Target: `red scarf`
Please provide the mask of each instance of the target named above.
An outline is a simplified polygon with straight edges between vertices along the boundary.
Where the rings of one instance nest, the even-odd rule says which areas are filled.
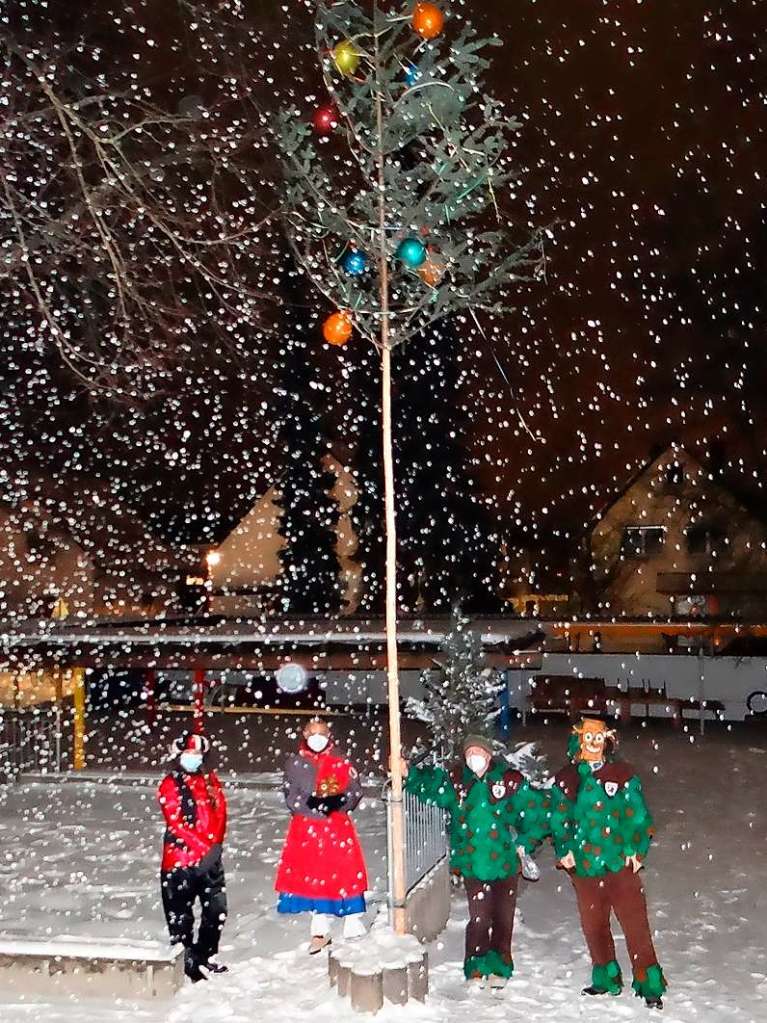
[[[351,765],[346,759],[335,754],[331,743],[320,753],[314,752],[303,742],[299,750],[299,755],[314,765],[316,770],[314,785],[315,795],[333,795],[340,794],[346,791],[349,785],[351,769]]]

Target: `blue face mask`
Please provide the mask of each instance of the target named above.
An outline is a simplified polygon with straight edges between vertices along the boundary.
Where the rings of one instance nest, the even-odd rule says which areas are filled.
[[[196,773],[202,765],[203,759],[203,755],[199,753],[189,751],[181,753],[179,759],[182,770],[187,773]]]

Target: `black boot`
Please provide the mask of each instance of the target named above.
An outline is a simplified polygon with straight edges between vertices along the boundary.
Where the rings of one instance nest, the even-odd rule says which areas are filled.
[[[653,997],[647,997],[645,1000],[647,1007],[651,1009],[662,1010],[663,1008],[663,1002],[661,996],[655,996]]]
[[[187,948],[184,957],[184,968],[186,976],[194,983],[207,979],[200,969],[200,965],[194,952],[192,949]]]
[[[600,996],[609,994],[609,992],[603,989],[591,985],[582,989],[582,994],[590,996]]]
[[[222,974],[228,972],[228,966],[215,962],[207,961],[200,964],[202,968],[213,974]]]

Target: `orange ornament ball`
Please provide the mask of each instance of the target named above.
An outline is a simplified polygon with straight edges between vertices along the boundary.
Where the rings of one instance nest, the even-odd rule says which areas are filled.
[[[330,344],[336,346],[343,346],[350,340],[353,330],[353,323],[351,315],[345,311],[341,311],[330,315],[324,322],[323,327],[323,337]]]
[[[428,2],[418,2],[415,7],[412,20],[412,25],[415,32],[426,40],[432,40],[441,34],[444,26],[444,14],[435,4]]]
[[[417,271],[422,281],[430,287],[435,287],[440,283],[445,272],[445,265],[439,261],[430,256],[426,260]]]

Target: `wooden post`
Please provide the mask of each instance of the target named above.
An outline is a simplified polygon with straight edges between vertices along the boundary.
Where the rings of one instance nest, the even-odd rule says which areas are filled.
[[[351,1006],[354,1011],[375,1014],[383,1007],[383,978],[382,971],[368,974],[359,974],[352,972],[349,985]]]
[[[331,950],[328,956],[328,968],[329,982],[331,987],[336,986],[338,981],[338,966],[339,968],[338,960],[333,955]]]
[[[500,706],[499,715],[499,729],[501,736],[504,740],[508,740],[511,730],[511,707],[509,687],[510,685],[510,673],[508,667],[500,673],[503,683],[499,693],[499,702]]]
[[[425,952],[421,960],[414,962],[408,964],[408,973],[409,997],[419,1001],[424,1002],[428,994],[429,988],[428,953]]]
[[[151,668],[147,668],[145,672],[146,710],[147,718],[147,724],[151,727],[155,726],[157,714],[156,693],[156,671]]]
[[[386,1001],[398,1005],[404,1005],[408,1003],[409,992],[408,965],[400,967],[383,969],[383,996]]]
[[[701,737],[705,734],[705,655],[704,638],[699,638],[698,657],[699,689],[698,693],[699,707],[699,728]]]
[[[405,900],[406,896],[405,841],[399,697],[397,634],[397,579],[396,552],[397,546],[392,435],[391,370],[392,339],[390,334],[387,217],[385,169],[385,158],[383,146],[383,101],[379,86],[379,49],[376,23],[375,32],[376,115],[378,140],[377,158],[378,184],[378,250],[381,320],[380,334],[382,369],[382,448],[384,471],[384,501],[386,552],[385,602],[391,782],[391,824],[392,886],[391,899],[392,923],[396,933],[406,934]],[[378,10],[377,3],[373,14],[377,22]]]
[[[351,975],[351,968],[338,961],[336,968],[336,981],[339,997],[348,997],[350,991]]]
[[[202,733],[204,730],[204,704],[205,682],[205,673],[204,669],[199,669],[194,672],[193,695],[193,728],[196,733]]]
[[[54,672],[55,698],[54,722],[55,732],[54,740],[55,742],[55,773],[61,772],[62,745],[62,715],[64,691],[63,682],[63,671],[57,666]]]
[[[86,721],[85,700],[85,672],[83,668],[76,667],[72,669],[74,709],[73,734],[73,770],[84,770],[86,761],[85,752]]]
[[[382,369],[383,385],[382,405],[383,411],[383,440],[385,495],[386,550],[386,641],[391,778],[392,786],[391,792],[392,922],[396,934],[405,934],[407,929],[405,908],[406,892],[403,781],[401,765],[401,740],[398,667],[397,626],[396,522],[394,504],[394,485],[391,422],[391,350],[388,344],[383,349]]]

